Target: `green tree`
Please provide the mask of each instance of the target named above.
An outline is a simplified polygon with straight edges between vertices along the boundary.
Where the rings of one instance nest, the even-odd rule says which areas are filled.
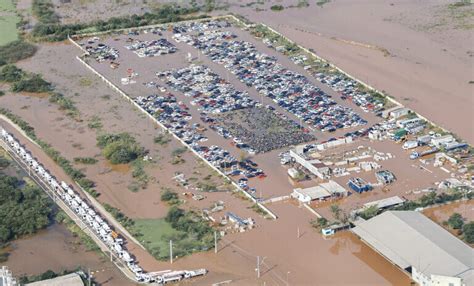
[[[378,209],[376,205],[373,205],[369,207],[364,209],[363,211],[359,213],[360,217],[361,217],[366,220],[367,220],[377,215],[378,213]]]
[[[474,242],[474,221],[472,221],[464,225],[463,229],[463,233],[465,241],[470,244],[473,244]]]
[[[464,225],[464,221],[462,215],[458,213],[454,213],[449,217],[448,222],[448,224],[451,228],[456,229],[462,229],[463,225]]]

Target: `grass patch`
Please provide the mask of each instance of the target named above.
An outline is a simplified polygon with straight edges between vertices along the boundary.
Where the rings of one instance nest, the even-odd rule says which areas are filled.
[[[20,18],[16,12],[15,3],[14,5],[14,0],[0,0],[0,45],[4,45],[13,41],[18,40],[19,35],[18,34],[18,26],[20,22]]]
[[[66,115],[67,115],[74,118],[78,116],[79,112],[75,105],[74,101],[70,98],[66,97],[62,94],[58,93],[53,93],[53,94],[49,99],[50,102],[58,105],[60,110],[66,111]]]
[[[172,228],[171,224],[162,219],[136,219],[133,226],[132,230],[134,234],[153,256],[159,260],[164,260],[169,259],[169,238],[174,236],[179,235],[179,232]]]
[[[100,117],[99,117],[96,115],[94,115],[89,121],[88,126],[89,128],[94,129],[101,129],[103,126]]]
[[[168,144],[171,140],[170,135],[168,134],[160,134],[154,138],[154,143],[164,146]]]
[[[35,54],[37,50],[36,46],[21,40],[17,40],[9,43],[5,45],[0,46],[0,66],[6,64],[11,64],[23,59],[29,58]],[[1,29],[3,23],[0,23],[0,35],[3,35]]]

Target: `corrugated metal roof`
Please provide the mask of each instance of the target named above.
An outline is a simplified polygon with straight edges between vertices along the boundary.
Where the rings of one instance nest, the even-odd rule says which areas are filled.
[[[80,276],[76,273],[72,273],[67,275],[61,276],[54,278],[36,282],[31,283],[24,285],[27,286],[84,286],[84,284]]]
[[[474,250],[457,238],[419,212],[411,211],[388,211],[367,221],[361,223],[351,230],[360,237],[368,244],[394,263],[404,269],[411,266],[428,276],[432,274],[456,277],[464,276],[468,277],[472,276],[474,261]]]

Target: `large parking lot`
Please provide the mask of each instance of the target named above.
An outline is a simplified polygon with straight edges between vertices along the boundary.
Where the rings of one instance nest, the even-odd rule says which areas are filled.
[[[208,24],[189,23],[184,25],[174,25],[172,31],[166,28],[108,36],[92,41],[83,40],[82,44],[92,51],[99,47],[98,55],[88,59],[88,63],[119,87],[139,104],[214,166],[226,174],[257,199],[266,199],[289,194],[295,186],[288,178],[285,168],[280,167],[279,153],[299,144],[330,141],[347,134],[365,137],[367,128],[383,120],[367,109],[353,92],[350,102],[346,100],[350,93],[350,88],[344,87],[341,82],[321,75],[315,76],[297,64],[295,60],[284,56],[239,28],[231,26],[226,21],[215,21]],[[396,174],[398,180],[391,188],[393,192],[373,192],[372,195],[352,196],[348,204],[351,208],[367,201],[387,197],[394,194],[409,196],[411,190],[417,192],[432,185],[432,174],[409,160],[399,146],[392,141],[381,143],[380,149],[388,149],[396,159],[381,163],[383,169],[387,167]],[[171,43],[174,51],[151,57],[139,57],[126,47],[131,43]],[[420,177],[425,179],[409,183],[412,173],[420,171]],[[347,188],[348,177],[341,176],[334,179]],[[356,175],[374,182],[373,173]],[[352,144],[369,145],[374,143],[358,141]],[[448,175],[436,171],[439,180]],[[140,53],[148,54],[146,49]],[[110,59],[106,63],[104,57]]]

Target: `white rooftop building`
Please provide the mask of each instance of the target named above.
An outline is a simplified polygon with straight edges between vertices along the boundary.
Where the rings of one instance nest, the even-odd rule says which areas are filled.
[[[404,270],[411,274],[413,280],[422,286],[469,286],[474,285],[474,250],[440,226],[429,219],[421,213],[413,211],[388,211],[357,225],[352,231],[366,243],[387,259]]]
[[[315,200],[322,200],[332,196],[340,197],[348,194],[347,190],[337,183],[333,181],[330,181],[326,183],[322,183],[319,185],[307,188],[301,189],[303,188],[298,188],[294,189],[291,196],[297,199],[303,203],[308,203]]]

